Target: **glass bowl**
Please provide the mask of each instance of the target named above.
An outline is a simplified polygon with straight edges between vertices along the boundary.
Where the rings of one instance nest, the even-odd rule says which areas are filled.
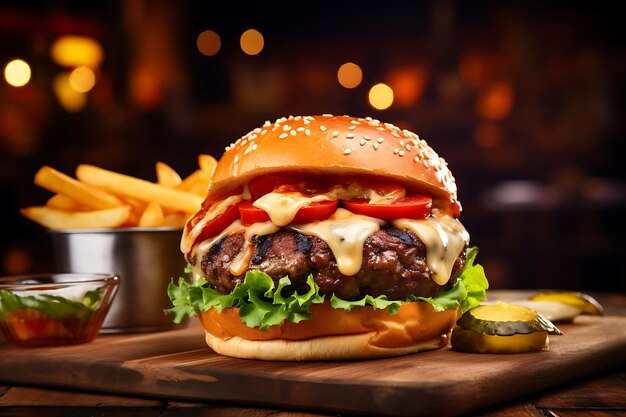
[[[0,277],[0,327],[7,341],[13,346],[28,347],[80,344],[92,341],[98,333],[116,294],[119,283],[119,277],[109,274],[85,273],[64,273],[62,274],[40,274]]]

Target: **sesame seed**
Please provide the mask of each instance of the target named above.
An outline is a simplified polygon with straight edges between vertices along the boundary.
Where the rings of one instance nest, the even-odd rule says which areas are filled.
[[[301,132],[305,130],[305,129],[304,127],[300,127],[296,129],[298,131],[296,132]]]
[[[377,139],[378,144],[379,143],[383,143],[384,142],[384,138],[380,137]]]
[[[365,119],[365,120],[372,121],[372,118],[369,116],[368,115]]]
[[[307,125],[311,124],[310,123],[310,120],[305,118],[304,120],[304,124]]]
[[[324,132],[328,129],[323,125],[320,125],[320,130]]]
[[[324,117],[331,117],[334,115],[330,114],[323,114]]]
[[[379,150],[377,149],[381,146],[380,145],[379,143],[374,143],[373,146],[374,150]]]
[[[353,120],[352,119],[351,123],[357,125],[361,124],[359,121]]]
[[[396,137],[400,138],[400,135],[395,131],[391,131],[391,134]]]
[[[352,133],[348,133],[347,135],[346,133],[346,138],[350,139],[354,138],[354,134]]]
[[[412,150],[411,149],[411,146],[408,144],[406,144],[405,147],[407,150],[408,151]]]
[[[365,139],[361,139],[359,143],[360,143],[361,146],[365,145],[367,142]]]
[[[352,125],[348,127],[348,130],[352,130],[351,131],[355,129],[357,127],[354,125]]]
[[[283,139],[289,136],[288,135],[287,133],[282,133],[279,137],[281,139]]]
[[[363,139],[368,141],[371,140],[371,137],[367,135],[363,135]]]
[[[269,127],[271,124],[269,120],[266,120],[263,125],[263,127]]]
[[[265,135],[267,132],[267,130],[265,129],[263,129],[260,134],[261,134],[261,136]]]
[[[295,119],[293,120],[300,120],[302,116],[297,116],[293,118]]]
[[[404,150],[400,150],[398,154],[399,154],[400,158],[401,157],[405,155],[405,151]]]
[[[247,139],[245,139],[241,142],[241,146],[245,146],[246,142],[247,144]]]
[[[311,133],[310,129],[306,129],[305,132],[306,135],[309,136],[311,135]]]
[[[285,131],[291,130],[291,127],[289,125],[285,125],[283,128],[284,132]]]
[[[398,154],[400,150],[398,149],[400,148],[394,148],[393,151],[394,154]]]
[[[234,158],[234,164],[237,164],[239,160],[239,156],[237,154]]]
[[[344,149],[343,153],[344,155],[348,155],[353,151],[349,148],[346,148],[347,149]]]
[[[290,133],[292,136],[296,136],[297,132],[296,130],[291,130]]]
[[[419,158],[417,157],[418,156],[414,157],[414,162],[417,163],[419,162]]]
[[[254,143],[252,146],[252,149],[253,151],[257,149],[258,145],[259,144]]]
[[[337,131],[333,131],[332,135],[333,137],[337,137],[339,134],[339,132]]]
[[[279,123],[281,123],[286,121],[287,119],[284,117],[282,117],[276,121]]]

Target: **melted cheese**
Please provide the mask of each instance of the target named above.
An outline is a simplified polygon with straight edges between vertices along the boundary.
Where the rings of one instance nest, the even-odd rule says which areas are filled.
[[[244,234],[245,241],[244,246],[242,249],[230,265],[229,271],[232,275],[237,276],[241,275],[246,271],[254,250],[252,243],[252,238],[255,236],[261,236],[276,233],[280,228],[271,222],[254,223],[247,227]]]
[[[335,257],[339,271],[346,276],[351,276],[356,274],[360,270],[363,258],[363,248],[365,240],[371,235],[379,230],[384,221],[366,216],[354,214],[340,207],[329,219],[317,222],[307,224],[290,226],[289,228],[303,234],[318,237],[328,244]]]
[[[315,202],[345,199],[363,198],[368,199],[370,204],[378,204],[388,199],[393,199],[405,197],[405,192],[403,188],[390,188],[386,194],[382,195],[372,189],[363,186],[357,183],[352,183],[347,186],[336,186],[326,193],[312,196],[307,196],[299,192],[292,191],[288,192],[271,192],[257,199],[252,205],[263,210],[268,214],[272,222],[279,226],[284,226],[291,223],[300,209]]]
[[[205,213],[203,218],[188,232],[183,233],[180,246],[181,252],[186,254],[190,252],[196,240],[203,230],[207,223],[225,211],[228,207],[241,201],[244,199],[244,195],[233,195],[211,206],[211,208]]]
[[[311,197],[307,197],[298,192],[287,192],[281,193],[275,192],[271,192],[257,199],[252,205],[263,210],[268,214],[272,222],[279,226],[284,226],[291,223],[297,213],[301,208],[314,202],[331,200],[324,195],[318,195]]]
[[[443,285],[447,283],[450,277],[455,261],[465,246],[469,241],[469,235],[463,225],[458,220],[448,216],[437,217],[432,216],[422,220],[404,219],[398,219],[391,222],[395,227],[407,229],[415,233],[426,246],[426,261],[428,266],[432,273],[432,279],[439,285]]]

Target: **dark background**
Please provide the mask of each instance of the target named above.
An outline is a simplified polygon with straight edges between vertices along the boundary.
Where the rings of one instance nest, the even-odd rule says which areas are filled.
[[[32,78],[26,86],[17,88],[0,79],[0,271],[5,274],[52,270],[49,236],[42,228],[18,215],[21,207],[44,204],[50,193],[33,185],[33,174],[45,164],[71,175],[79,163],[89,163],[154,181],[154,162],[165,161],[185,177],[197,168],[197,155],[205,152],[219,158],[225,146],[253,128],[283,116],[329,113],[373,117],[416,132],[447,160],[457,180],[464,210],[461,218],[480,250],[479,261],[484,265],[493,288],[533,288],[544,287],[625,292],[626,288],[625,189],[624,181],[626,61],[622,16],[612,1],[445,1],[405,2],[220,2],[193,2],[120,0],[103,2],[67,1],[35,2],[12,1],[0,3],[0,64],[19,57],[31,64]],[[82,109],[70,112],[61,105],[52,86],[55,76],[69,70],[56,64],[50,57],[50,46],[61,35],[82,35],[100,42],[105,58],[96,70],[97,80]],[[396,102],[386,110],[376,110],[367,103],[368,88],[383,81],[396,90]],[[248,56],[239,48],[239,35],[250,27],[262,32],[266,44],[260,55]],[[363,82],[352,90],[337,83],[337,68],[350,60],[363,69]],[[222,45],[217,55],[204,57],[195,45],[199,33],[208,28],[220,34]]]

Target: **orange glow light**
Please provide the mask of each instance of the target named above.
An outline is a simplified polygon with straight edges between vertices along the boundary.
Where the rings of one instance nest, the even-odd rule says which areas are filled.
[[[500,81],[490,85],[483,91],[479,95],[477,103],[477,112],[480,117],[486,120],[490,120],[495,121],[504,119],[511,113],[514,101],[514,90],[512,84],[506,81]]]
[[[392,89],[387,85],[383,83],[380,83],[373,86],[369,91],[368,97],[370,105],[374,108],[378,110],[384,110],[390,107],[394,100],[394,93]]]
[[[211,30],[205,30],[198,35],[197,40],[197,47],[200,52],[201,53],[206,56],[212,56],[217,54],[221,48],[221,39],[219,35],[215,32]]]
[[[362,71],[360,67],[356,64],[351,62],[347,62],[340,66],[339,70],[337,72],[337,78],[339,83],[344,87],[350,89],[357,87],[361,83],[362,79]]]
[[[77,91],[70,85],[70,74],[66,72],[57,75],[53,81],[53,89],[61,106],[68,112],[77,112],[83,109],[87,102],[87,96],[83,93]]]
[[[89,91],[94,87],[95,83],[95,75],[93,71],[89,68],[84,66],[75,69],[70,73],[69,78],[69,82],[71,87],[76,91],[81,93],[85,93]]]
[[[51,57],[58,65],[68,67],[74,67],[85,66],[91,68],[96,68],[102,62],[104,55],[101,45],[94,39],[82,36],[62,36],[55,41],[51,48]]]
[[[416,103],[422,95],[426,84],[426,75],[425,70],[421,67],[416,65],[414,66],[408,66],[398,67],[392,70],[388,77],[388,83],[394,93],[394,103],[399,107],[406,108]]]
[[[261,33],[254,29],[247,30],[241,35],[240,42],[241,49],[248,55],[257,55],[263,50],[264,46],[264,39]]]

